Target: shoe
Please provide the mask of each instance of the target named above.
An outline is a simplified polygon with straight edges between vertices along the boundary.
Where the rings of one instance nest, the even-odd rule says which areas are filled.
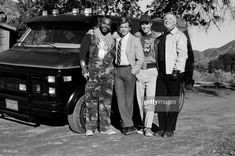
[[[95,133],[91,130],[87,130],[85,134],[87,136],[93,136],[94,134]]]
[[[152,132],[151,128],[145,128],[145,136],[149,137],[153,136],[153,132]]]
[[[122,133],[125,135],[128,129],[127,127],[123,127],[122,129]]]
[[[109,129],[100,133],[105,134],[112,135],[116,134],[116,131],[112,130],[113,129]]]
[[[165,131],[163,130],[161,130],[157,132],[158,135],[162,137],[164,137],[165,133]]]
[[[168,137],[172,137],[174,134],[174,132],[172,131],[168,131],[164,134]]]
[[[125,135],[129,135],[137,133],[136,132],[136,128],[133,126],[129,126],[131,127],[124,127],[123,130],[123,134]]]
[[[142,129],[141,129],[137,131],[137,134],[144,134],[144,130]]]

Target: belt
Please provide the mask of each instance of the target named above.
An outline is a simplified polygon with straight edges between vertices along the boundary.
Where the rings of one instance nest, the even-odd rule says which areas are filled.
[[[154,63],[148,63],[147,65],[147,69],[152,68],[156,68],[156,64]]]
[[[118,67],[130,67],[132,65],[116,65],[116,64],[113,66]]]
[[[121,68],[126,67],[130,67],[132,65],[114,65],[114,67]]]
[[[145,69],[155,68],[156,68],[156,63],[148,63],[147,65],[146,63],[146,68]],[[144,70],[144,69],[143,69],[143,70]]]

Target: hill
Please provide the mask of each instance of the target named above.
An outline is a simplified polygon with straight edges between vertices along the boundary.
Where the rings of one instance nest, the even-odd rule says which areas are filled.
[[[221,55],[226,54],[230,54],[235,53],[235,40],[232,41],[226,44],[225,45],[218,48],[214,48],[208,49],[202,52],[195,50],[194,51],[195,61],[195,65],[206,65],[212,60],[217,58]]]

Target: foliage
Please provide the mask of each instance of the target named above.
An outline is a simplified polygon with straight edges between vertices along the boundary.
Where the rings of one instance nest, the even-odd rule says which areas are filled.
[[[195,70],[193,74],[193,78],[195,81],[196,82],[210,82],[227,83],[233,83],[234,85],[235,81],[235,74],[230,72],[225,72],[221,70],[215,70],[213,73],[203,72],[202,71],[200,72],[196,70]]]
[[[200,72],[208,72],[208,70],[206,66],[201,64],[196,64],[194,67],[194,69]]]
[[[148,11],[146,11],[150,13],[155,17],[162,18],[165,12],[173,12],[178,16],[182,17],[188,24],[200,26],[204,26],[208,27],[211,23],[215,23],[216,27],[218,22],[223,20],[224,17],[226,12],[231,12],[233,17],[235,14],[235,8],[233,8],[232,0],[173,0],[153,0],[153,2],[148,6]]]
[[[213,82],[214,80],[214,73],[209,73],[205,71],[201,71],[195,70],[194,69],[193,78],[195,81],[196,82]]]
[[[60,13],[64,13],[71,12],[73,8],[77,8],[80,10],[84,10],[84,8],[92,8],[92,9],[95,13],[102,14],[114,14],[118,15],[131,17],[134,16],[138,16],[142,13],[140,9],[140,7],[137,2],[140,0],[125,0],[127,1],[121,0],[49,0],[51,1],[45,0],[20,0],[20,3],[25,5],[30,8],[35,7],[37,7],[37,12],[42,12],[42,10],[46,10],[50,13],[51,13],[53,9],[58,9]]]
[[[25,31],[27,27],[25,23],[29,21],[32,17],[38,16],[40,14],[40,10],[42,9],[40,1],[36,1],[33,3],[29,1],[28,0],[26,4],[24,1],[25,0],[18,0],[17,7],[20,15],[18,19],[18,23],[17,27],[20,34],[21,34]]]
[[[214,75],[215,73],[215,78],[216,82],[218,82],[222,83],[227,82],[234,83],[235,79],[233,78],[235,78],[235,74],[231,73],[232,72],[227,72],[220,70],[215,70]]]
[[[223,69],[224,68],[223,61],[220,59],[216,59],[211,61],[208,63],[208,69],[209,73],[211,73],[215,72],[215,70]]]
[[[1,8],[6,14],[9,19],[8,23],[14,26],[16,26],[20,34],[21,34],[25,31],[27,27],[25,23],[31,19],[33,17],[37,16],[41,14],[43,10],[47,10],[49,15],[50,14],[51,14],[53,9],[58,9],[60,13],[64,13],[71,12],[73,8],[77,8],[81,11],[88,7],[92,8],[95,13],[99,14],[118,15],[132,17],[138,16],[142,13],[138,4],[138,0],[125,0],[127,1],[121,0],[49,0],[18,0],[18,3],[14,2],[10,0],[1,0],[1,3],[0,10],[1,12]]]
[[[9,19],[8,23],[15,25],[21,31],[25,30],[26,26],[23,24],[33,17],[38,15],[42,13],[42,10],[47,10],[50,15],[53,9],[58,9],[60,13],[64,13],[72,11],[72,8],[78,8],[80,11],[87,7],[91,7],[96,13],[101,14],[108,14],[125,16],[130,17],[139,17],[142,13],[138,4],[138,0],[74,0],[18,0],[18,3],[16,7],[14,7],[15,3],[10,0],[0,0],[0,11],[2,7]],[[145,13],[150,13],[154,17],[162,18],[165,13],[170,11],[181,17],[187,21],[187,23],[193,25],[208,26],[212,23],[216,24],[224,18],[224,12],[229,11],[235,16],[235,8],[232,7],[232,0],[168,0],[154,0],[148,7],[148,11]],[[5,9],[5,7],[9,7],[10,4],[10,9]],[[9,16],[15,16],[10,18]]]
[[[69,10],[64,10],[64,12],[72,11],[72,8],[79,8],[79,10],[83,10],[85,8],[92,8],[92,10],[98,14],[106,14],[111,15],[109,14],[116,15],[132,17],[136,17],[139,16],[142,12],[141,13],[140,7],[137,2],[140,0],[125,0],[127,1],[121,0],[68,0],[68,2],[64,4],[64,7],[62,8],[66,8]]]
[[[213,60],[209,62],[208,67],[208,71],[211,73],[215,72],[215,70],[222,70],[226,72],[228,72],[235,73],[235,54],[223,54],[225,55],[220,55],[218,58]]]

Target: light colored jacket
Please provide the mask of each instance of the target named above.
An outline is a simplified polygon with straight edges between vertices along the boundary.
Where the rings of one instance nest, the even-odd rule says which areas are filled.
[[[170,34],[166,36],[165,52],[166,70],[166,74],[171,74],[174,69],[177,70],[179,70],[181,73],[184,72],[185,68],[186,61],[188,57],[187,40],[187,38],[184,33],[180,31],[176,26],[171,32]]]
[[[139,38],[136,37],[131,34],[130,34],[127,42],[126,51],[126,55],[128,59],[128,61],[129,61],[132,68],[132,74],[136,75],[137,74],[138,74],[144,62],[144,55],[141,43]]]
[[[186,61],[188,57],[187,40],[187,39],[184,33],[180,31],[176,26],[171,32],[171,33],[166,36],[165,51],[165,58],[166,74],[172,74],[173,69],[181,71],[179,72],[181,73],[185,71],[185,69]],[[154,43],[155,51],[158,53],[158,46],[159,40],[162,36],[161,36],[155,40],[155,45]],[[158,54],[157,55],[157,61],[158,59]]]

